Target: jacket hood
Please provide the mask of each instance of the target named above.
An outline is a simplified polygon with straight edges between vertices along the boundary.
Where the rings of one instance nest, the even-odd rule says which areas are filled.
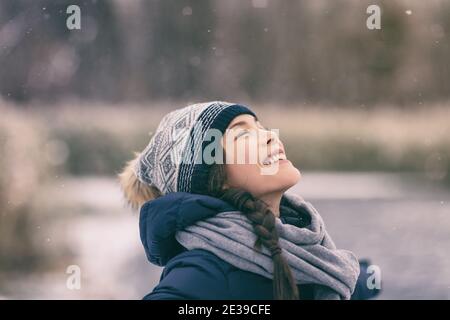
[[[173,257],[185,250],[177,241],[175,237],[176,232],[196,223],[197,221],[209,218],[221,212],[232,211],[237,211],[237,209],[227,202],[211,196],[184,192],[173,192],[145,203],[140,210],[140,217],[139,221],[140,237],[146,253],[148,260],[152,263],[159,266],[164,266]],[[284,223],[294,224],[299,227],[303,227],[309,224],[309,214],[306,212],[299,212],[289,207],[289,203],[283,195],[280,206],[280,220]]]

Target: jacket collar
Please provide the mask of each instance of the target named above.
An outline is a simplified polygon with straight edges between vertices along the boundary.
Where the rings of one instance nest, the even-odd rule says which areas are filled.
[[[175,236],[176,232],[185,228],[200,220],[206,219],[215,215],[220,212],[233,211],[237,211],[237,209],[223,200],[210,196],[198,194],[182,192],[173,192],[153,200],[147,202],[141,207],[139,221],[140,237],[144,247],[148,260],[152,263],[159,266],[164,266],[173,257],[182,252],[185,249],[176,241]],[[280,206],[280,220],[284,223],[292,224],[299,227],[303,227],[309,224],[307,213],[299,212],[290,207],[288,202],[283,197]]]

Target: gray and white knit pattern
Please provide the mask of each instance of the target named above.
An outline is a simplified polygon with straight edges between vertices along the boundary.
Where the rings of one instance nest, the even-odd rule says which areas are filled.
[[[211,102],[200,103],[187,106],[169,113],[162,119],[155,133],[146,147],[141,153],[135,169],[135,173],[139,180],[149,185],[155,186],[164,194],[180,191],[189,191],[187,185],[192,174],[193,166],[188,166],[185,171],[180,172],[180,165],[184,162],[193,162],[201,150],[201,146],[206,129],[207,130],[218,113],[235,104],[222,101],[215,101]],[[198,120],[201,114],[201,121]]]

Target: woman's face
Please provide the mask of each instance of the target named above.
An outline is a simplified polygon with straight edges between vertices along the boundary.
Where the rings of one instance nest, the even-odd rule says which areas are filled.
[[[240,188],[246,190],[256,197],[261,197],[276,192],[284,192],[298,182],[301,177],[300,171],[287,159],[284,147],[277,134],[263,127],[260,122],[255,120],[254,116],[245,114],[236,117],[229,125],[222,139],[222,143],[226,160],[225,165],[227,179],[225,187]]]

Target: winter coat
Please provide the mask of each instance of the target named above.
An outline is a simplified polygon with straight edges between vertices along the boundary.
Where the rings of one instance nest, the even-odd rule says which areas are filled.
[[[237,210],[233,206],[226,202],[217,198],[205,195],[181,192],[174,192],[145,203],[140,210],[140,219],[139,223],[140,235],[148,260],[158,266],[165,266],[160,278],[159,284],[148,294],[143,298],[150,300],[184,299],[221,300],[235,299],[240,300],[268,300],[273,299],[273,281],[257,274],[240,269],[226,262],[212,253],[201,249],[187,250],[176,241],[175,236],[176,232],[198,221],[215,215],[220,212]],[[369,264],[367,260],[360,261],[361,270],[352,299],[368,299],[378,295],[378,290],[369,290],[366,283],[368,275],[366,271]],[[290,211],[280,211],[280,221],[301,227],[305,227],[309,223],[301,213]],[[308,284],[298,285],[300,299],[312,299],[312,287]]]

